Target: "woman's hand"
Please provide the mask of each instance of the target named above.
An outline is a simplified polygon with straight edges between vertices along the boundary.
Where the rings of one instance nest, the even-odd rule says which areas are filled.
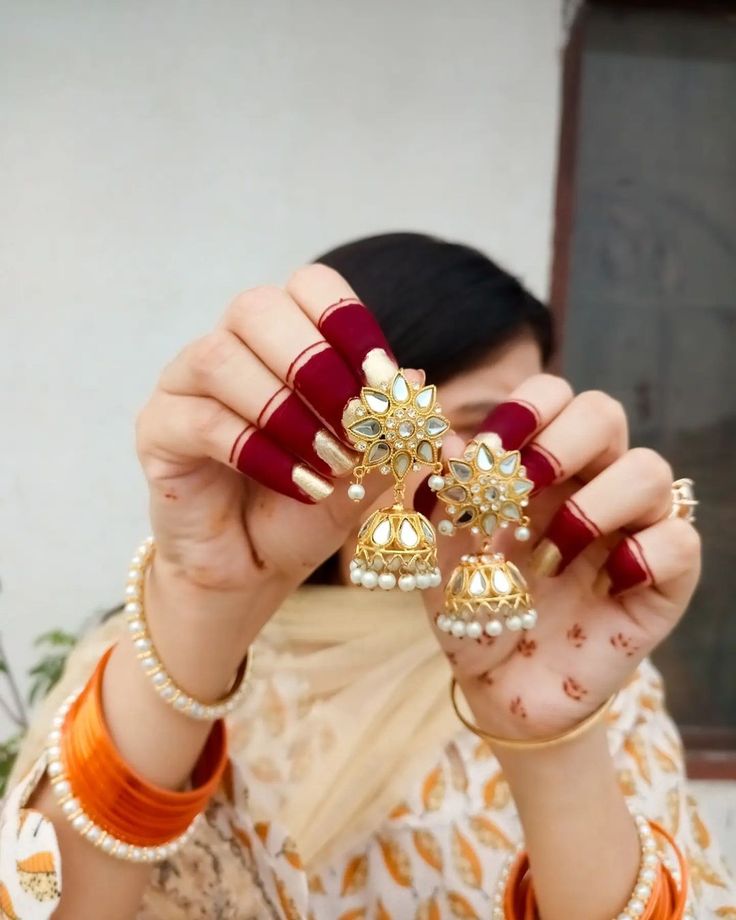
[[[333,489],[335,478],[351,471],[354,455],[346,445],[341,413],[367,380],[374,384],[391,376],[395,367],[389,348],[372,316],[341,276],[325,266],[314,265],[297,270],[284,288],[260,287],[238,295],[212,333],[186,347],[165,370],[137,425],[138,455],[149,484],[152,526],[157,548],[154,570],[159,583],[170,576],[197,589],[231,598],[241,615],[245,595],[251,612],[266,597],[260,620],[267,619],[281,600],[341,544],[363,510],[348,499],[345,488]],[[371,476],[368,498],[374,498],[386,484]]]
[[[538,488],[528,507],[533,537],[529,543],[515,542],[512,530],[501,531],[493,546],[517,563],[528,580],[539,623],[529,632],[504,632],[497,638],[457,639],[435,629],[479,727],[495,735],[518,738],[542,737],[572,728],[627,682],[638,663],[669,634],[687,607],[700,572],[700,540],[694,527],[683,519],[669,519],[673,473],[668,463],[652,450],[628,447],[627,420],[620,404],[602,392],[587,392],[575,397],[562,379],[541,374],[524,382],[488,419],[483,430],[499,433],[506,449],[522,448],[522,462]],[[461,530],[451,539],[440,538],[441,566],[446,578],[463,553],[477,551],[479,538]],[[432,622],[444,603],[440,590],[425,593]],[[461,457],[464,445],[460,439],[445,438],[444,455]]]

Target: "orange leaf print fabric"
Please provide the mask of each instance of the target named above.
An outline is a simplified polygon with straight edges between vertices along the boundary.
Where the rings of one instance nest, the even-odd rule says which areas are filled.
[[[470,817],[469,823],[472,830],[481,844],[495,849],[508,851],[512,850],[514,845],[507,835],[492,821],[483,815],[475,815]]]
[[[415,917],[415,920],[441,920],[441,916],[438,902],[435,896],[419,904]]]
[[[412,887],[413,879],[409,857],[398,842],[390,838],[379,838],[378,841],[384,863],[389,874],[396,884],[403,887]]]
[[[342,880],[341,891],[342,896],[353,894],[363,889],[366,885],[368,869],[368,860],[364,853],[349,860],[344,872]]]
[[[452,847],[454,864],[460,878],[468,885],[474,888],[481,888],[483,875],[481,862],[472,844],[461,833],[455,826],[452,836]]]
[[[452,742],[447,747],[445,751],[449,765],[451,783],[454,789],[464,794],[468,791],[468,774],[462,757],[456,743]]]
[[[511,796],[508,784],[501,771],[495,773],[484,783],[482,792],[484,805],[488,808],[499,809],[503,809],[508,805]]]
[[[0,882],[0,911],[2,911],[3,920],[21,920],[16,913],[12,900],[4,884]]]
[[[463,895],[456,891],[450,891],[447,895],[448,903],[453,917],[458,918],[458,920],[480,920],[480,917],[471,904]]]
[[[427,830],[417,830],[413,832],[413,841],[416,849],[420,857],[432,868],[438,872],[442,873],[443,869],[443,857],[440,845],[435,835],[431,832]]]
[[[445,793],[445,780],[444,773],[441,766],[438,766],[430,772],[425,779],[422,788],[422,801],[425,811],[437,811],[443,804]]]

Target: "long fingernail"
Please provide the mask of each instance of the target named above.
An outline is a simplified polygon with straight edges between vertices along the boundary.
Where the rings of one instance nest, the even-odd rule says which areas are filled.
[[[529,445],[521,450],[521,463],[526,469],[526,477],[534,483],[533,496],[552,484],[563,475],[559,461],[549,452],[544,450],[537,445]]]
[[[515,400],[500,403],[491,411],[480,426],[480,432],[494,432],[500,437],[503,447],[507,450],[514,450],[520,448],[525,441],[538,429],[540,422],[536,411],[531,405]]]
[[[308,496],[317,502],[321,501],[330,496],[334,490],[332,484],[322,478],[305,466],[300,464],[293,467],[291,475],[292,480],[297,487]]]
[[[612,585],[612,581],[605,568],[600,570],[594,581],[592,588],[594,595],[600,598],[603,598],[609,595]]]
[[[342,475],[352,470],[355,463],[355,457],[344,447],[325,429],[322,429],[315,434],[313,441],[313,448],[317,456],[328,465],[335,475]]]
[[[532,554],[530,561],[530,566],[535,573],[539,576],[544,577],[550,576],[556,573],[562,561],[562,555],[558,546],[549,539],[545,538],[537,545]]]
[[[547,528],[540,546],[548,543],[553,544],[559,556],[559,560],[555,568],[546,574],[559,574],[591,544],[596,539],[601,535],[600,531],[584,512],[571,498],[555,514]],[[540,557],[548,555],[540,550]]]
[[[426,477],[419,485],[414,494],[413,502],[415,510],[421,513],[426,517],[430,517],[436,505],[437,499],[436,493],[430,489],[428,483],[430,477]]]
[[[653,582],[653,578],[642,549],[635,537],[630,536],[623,539],[610,553],[604,569],[610,583],[608,591],[609,595],[617,595],[627,591]]]
[[[341,301],[326,309],[319,320],[318,327],[327,340],[344,355],[355,370],[361,368],[368,383],[374,386],[391,379],[397,368],[397,363],[392,353],[388,342],[374,314],[363,304],[357,301]]]
[[[332,348],[326,347],[316,353],[309,355],[303,364],[297,367],[293,363],[288,376],[293,376],[294,389],[301,394],[316,411],[334,430],[338,431],[346,403],[360,391],[360,385],[356,377],[337,352]]]
[[[389,382],[395,374],[397,369],[397,364],[383,348],[375,348],[368,352],[360,365],[367,383],[372,386],[378,386]]]

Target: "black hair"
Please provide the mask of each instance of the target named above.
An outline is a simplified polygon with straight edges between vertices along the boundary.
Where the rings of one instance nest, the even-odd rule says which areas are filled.
[[[518,280],[475,248],[421,234],[404,232],[384,234],[357,240],[335,248],[314,260],[337,270],[351,285],[360,298],[375,314],[401,366],[425,369],[428,380],[438,384],[479,362],[491,352],[525,333],[530,333],[538,343],[544,364],[550,360],[554,346],[552,319],[548,308],[521,285]],[[334,555],[313,572],[307,581],[316,584],[335,583],[339,577],[338,556]]]
[[[531,333],[539,345],[544,363],[548,362],[553,350],[552,320],[549,310],[515,278],[475,248],[421,234],[404,232],[384,234],[357,240],[335,248],[314,260],[333,268],[346,278],[361,299],[376,316],[401,366],[423,368],[432,382],[440,383],[487,357],[488,353],[526,332]]]

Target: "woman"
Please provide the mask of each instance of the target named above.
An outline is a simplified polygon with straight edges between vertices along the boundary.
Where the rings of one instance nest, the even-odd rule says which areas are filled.
[[[284,288],[261,287],[238,296],[211,334],[189,346],[166,368],[137,425],[138,453],[149,484],[155,556],[147,543],[135,557],[127,592],[135,643],[118,616],[80,646],[20,758],[19,771],[27,771],[52,723],[49,778],[43,760],[8,798],[2,831],[2,907],[8,917],[47,918],[58,899],[59,860],[64,864],[59,918],[420,918],[501,916],[504,891],[519,903],[533,894],[543,920],[645,916],[657,877],[687,889],[693,917],[736,915],[736,897],[686,787],[679,738],[664,708],[661,678],[645,656],[669,634],[688,604],[698,578],[700,549],[696,529],[672,509],[672,470],[655,452],[629,448],[622,406],[601,392],[573,395],[566,381],[541,372],[552,350],[547,310],[478,251],[416,235],[398,233],[348,244],[294,274]],[[344,445],[343,409],[366,382],[376,386],[397,371],[393,353],[357,297],[370,304],[411,379],[439,384],[442,408],[455,429],[442,446],[444,457],[461,457],[466,441],[481,431],[521,454],[536,493],[529,507],[534,538],[518,548],[503,530],[495,543],[527,572],[540,619],[534,630],[473,639],[451,636],[436,627],[443,591],[371,591],[347,586],[356,533],[369,505],[387,502],[385,477],[369,475],[363,505],[349,501],[346,485],[355,457]],[[115,810],[114,792],[135,796],[118,817],[142,843],[200,804],[207,814],[177,852],[159,851],[155,867],[107,855],[119,845],[85,816]],[[183,715],[160,688],[179,686],[201,707],[228,694],[252,657],[243,704],[229,718],[230,765],[222,772],[224,741],[212,721]],[[440,544],[440,566],[446,577],[476,538],[459,535]],[[671,870],[660,869],[646,819],[659,821],[675,836],[676,849],[657,836]],[[530,873],[503,874],[520,842],[528,855]],[[446,688],[451,672],[462,690],[458,705],[472,731],[458,722]],[[51,722],[63,697],[89,679],[96,675],[76,703]],[[438,521],[432,494],[421,484],[416,504]],[[690,882],[676,871],[677,848],[689,860]],[[160,664],[143,672],[151,636]]]

